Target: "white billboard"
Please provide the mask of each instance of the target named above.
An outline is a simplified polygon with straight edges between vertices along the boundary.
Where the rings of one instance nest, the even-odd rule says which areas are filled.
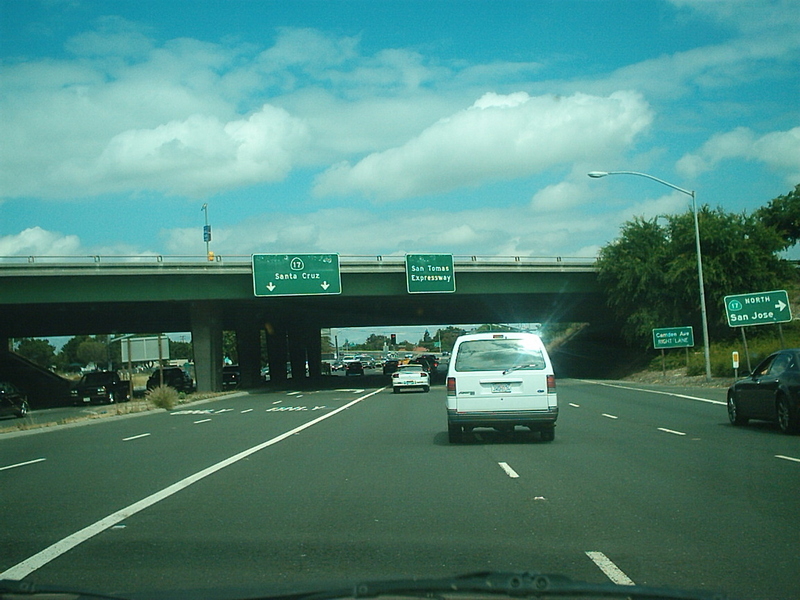
[[[121,340],[121,353],[123,362],[137,362],[165,360],[169,358],[169,339],[165,336],[159,336],[155,337],[129,338]],[[159,339],[161,343],[161,351],[159,354]]]

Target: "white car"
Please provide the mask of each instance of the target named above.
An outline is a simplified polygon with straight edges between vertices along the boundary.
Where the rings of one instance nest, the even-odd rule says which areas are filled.
[[[406,364],[404,365],[399,365],[398,370],[392,374],[392,385],[394,393],[399,393],[400,389],[413,388],[421,388],[424,393],[430,391],[430,379],[429,375],[424,369],[422,365],[416,364]]]

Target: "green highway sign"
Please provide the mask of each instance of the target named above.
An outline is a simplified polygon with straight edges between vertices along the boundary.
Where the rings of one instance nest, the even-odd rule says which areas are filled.
[[[407,289],[409,293],[446,293],[455,292],[455,277],[453,263],[453,258],[451,254],[406,254],[406,271]]]
[[[255,296],[274,296],[328,294],[341,294],[341,280],[338,254],[252,254],[253,283]]]
[[[729,326],[734,327],[788,322],[792,320],[791,311],[789,304],[787,292],[782,289],[773,291],[726,296],[724,300],[726,313]]]
[[[652,330],[654,349],[680,348],[685,347],[694,347],[693,328],[690,326],[680,326],[682,327],[662,328],[657,328]]]

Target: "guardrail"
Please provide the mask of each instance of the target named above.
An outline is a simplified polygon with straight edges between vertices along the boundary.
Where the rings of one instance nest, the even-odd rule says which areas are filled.
[[[93,265],[97,267],[127,265],[192,264],[199,265],[230,264],[234,265],[251,264],[251,255],[214,255],[213,260],[204,255],[148,255],[26,255],[0,256],[0,267],[8,265],[43,266],[82,266]],[[528,256],[464,255],[453,255],[454,263],[491,263],[550,264],[557,263],[583,265],[593,265],[596,261],[596,257]],[[372,262],[376,264],[387,263],[405,264],[405,255],[339,255],[340,264],[355,263],[362,264]]]

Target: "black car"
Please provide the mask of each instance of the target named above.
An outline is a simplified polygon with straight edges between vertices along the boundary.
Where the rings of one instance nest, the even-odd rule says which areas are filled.
[[[771,354],[756,367],[751,375],[734,383],[729,389],[727,396],[727,409],[730,422],[735,425],[746,425],[750,419],[775,421],[784,433],[800,433],[800,349],[786,349]]]
[[[224,389],[238,387],[240,378],[240,369],[238,365],[224,365],[222,373],[222,384]]]
[[[364,375],[364,368],[363,364],[359,361],[348,361],[345,366],[345,376],[354,375]]]
[[[399,367],[399,361],[395,359],[386,359],[383,364],[383,374],[388,375],[393,373],[397,371]]]
[[[117,402],[126,402],[130,400],[130,381],[122,380],[116,371],[98,371],[85,374],[70,392],[73,403],[77,405],[86,404],[109,404]]]
[[[25,417],[29,411],[29,405],[26,396],[17,388],[12,383],[6,382],[0,382],[0,417],[12,416],[19,417]]]
[[[194,388],[194,382],[191,376],[184,370],[180,367],[163,367],[163,384],[170,387],[180,392],[191,393]],[[154,389],[160,385],[161,376],[158,368],[150,376],[146,384],[148,390]]]

